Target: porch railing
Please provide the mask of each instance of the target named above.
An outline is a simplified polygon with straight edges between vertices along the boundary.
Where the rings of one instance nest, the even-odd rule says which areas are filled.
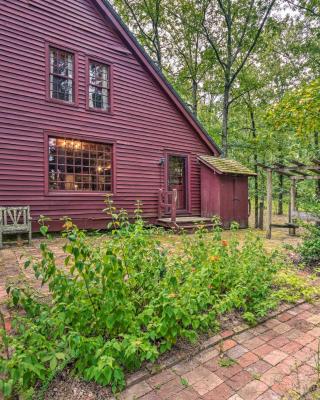
[[[158,215],[159,219],[166,215],[170,214],[170,216],[171,222],[176,223],[177,200],[177,189],[173,189],[172,191],[166,191],[163,189],[159,189]]]

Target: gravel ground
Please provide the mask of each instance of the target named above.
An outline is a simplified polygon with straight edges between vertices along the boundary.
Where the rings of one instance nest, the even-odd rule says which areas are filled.
[[[44,399],[47,400],[105,400],[113,398],[110,391],[108,388],[104,388],[94,383],[84,382],[72,376],[68,370],[65,370],[51,383],[45,395]]]

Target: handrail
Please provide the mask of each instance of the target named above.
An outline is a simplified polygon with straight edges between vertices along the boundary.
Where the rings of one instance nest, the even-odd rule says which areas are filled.
[[[166,212],[170,213],[171,222],[175,223],[176,222],[177,200],[177,189],[173,189],[172,191],[166,191],[163,189],[159,189],[158,213],[158,218],[160,219],[163,214],[163,210],[165,214]]]

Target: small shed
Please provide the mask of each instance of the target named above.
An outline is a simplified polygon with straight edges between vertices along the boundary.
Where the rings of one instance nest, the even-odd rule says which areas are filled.
[[[223,158],[219,158],[212,156],[202,155],[198,157],[201,165],[201,216],[206,218],[216,215],[220,216],[223,226],[229,228],[233,221],[238,222],[241,228],[248,228],[249,207],[248,202],[248,177],[257,175],[246,167],[234,160]]]

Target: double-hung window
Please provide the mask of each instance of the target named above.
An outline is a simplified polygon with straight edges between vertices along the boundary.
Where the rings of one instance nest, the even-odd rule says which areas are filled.
[[[89,60],[89,85],[88,90],[89,100],[88,105],[90,109],[98,110],[103,111],[110,111],[110,68],[108,65],[95,61]]]
[[[54,99],[68,103],[74,103],[75,99],[75,81],[74,83],[75,76],[74,53],[63,50],[49,46],[49,93],[50,99]]]

